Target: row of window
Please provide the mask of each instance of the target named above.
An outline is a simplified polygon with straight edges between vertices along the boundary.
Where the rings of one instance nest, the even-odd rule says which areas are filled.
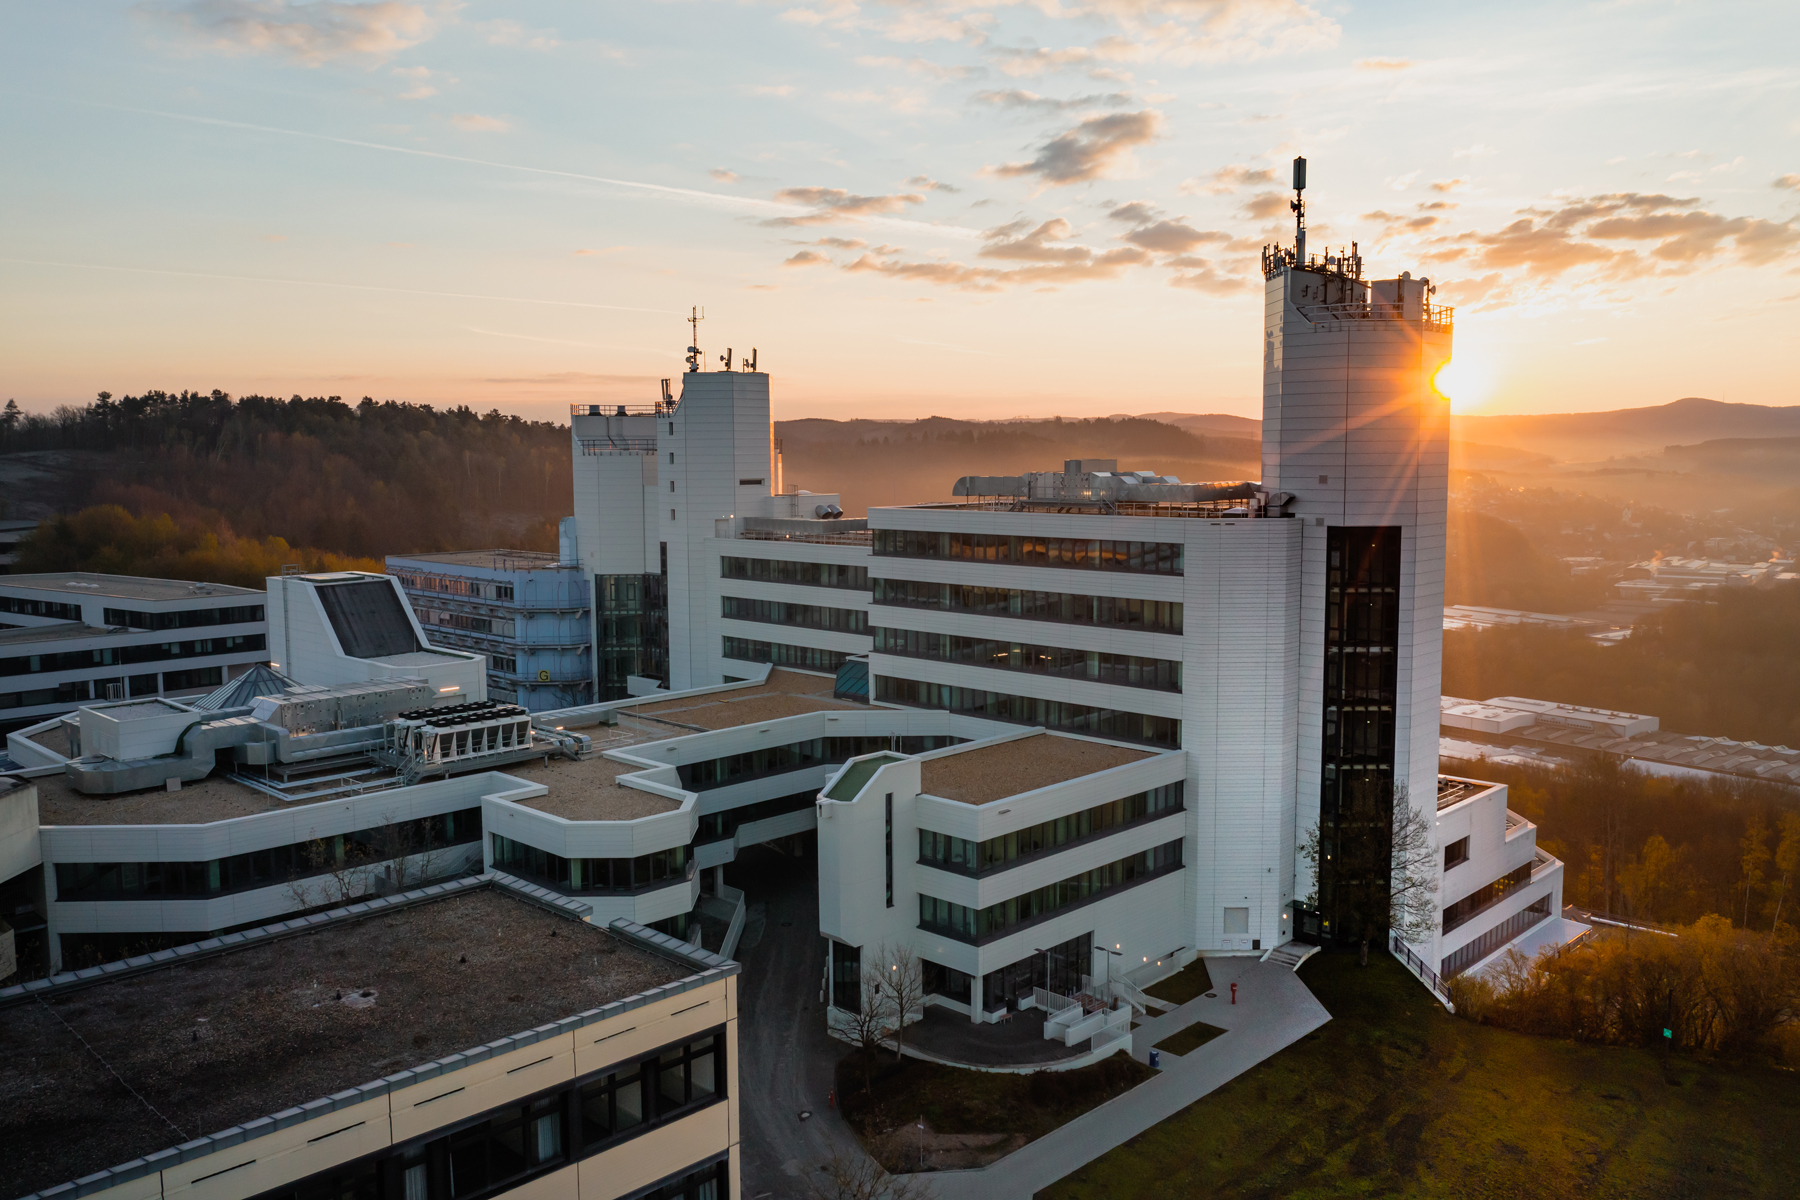
[[[978,944],[1007,932],[1044,920],[1062,911],[1095,900],[1129,886],[1181,868],[1182,842],[1178,839],[983,908],[973,908],[921,894],[919,927],[961,941]]]
[[[689,878],[690,848],[685,845],[630,858],[565,858],[495,833],[492,838],[494,867],[572,894],[607,893],[634,893],[668,886]]]
[[[954,560],[1017,565],[1175,575],[1183,574],[1183,546],[1178,543],[1040,537],[986,533],[879,530],[873,532],[873,555]]]
[[[968,713],[1000,721],[1089,734],[1169,748],[1180,747],[1181,721],[1175,719],[997,692],[878,675],[876,682],[876,701]]]
[[[948,612],[964,612],[979,615],[1179,634],[1183,633],[1183,604],[1178,601],[1159,601],[982,586],[877,578],[872,581],[873,603]]]
[[[867,566],[834,563],[738,557],[721,557],[721,578],[866,591],[869,585]]]
[[[257,604],[214,608],[159,612],[111,608],[104,609],[103,620],[106,625],[146,630],[158,630],[240,624],[260,622],[265,619],[264,605]]]
[[[1181,666],[1179,662],[1137,656],[911,630],[876,628],[873,632],[873,650],[877,652],[1065,678],[1176,692],[1181,691]]]
[[[492,1109],[443,1133],[431,1134],[261,1194],[254,1200],[478,1200],[514,1189],[526,1181],[605,1150],[629,1138],[715,1103],[726,1095],[726,1034],[720,1030],[575,1080],[573,1084]],[[724,1161],[706,1164],[641,1195],[666,1200],[728,1200],[728,1177]]]
[[[836,672],[851,655],[847,652],[727,636],[723,638],[722,653],[725,658],[812,670]]]
[[[1179,781],[979,842],[929,830],[919,829],[920,864],[968,875],[977,875],[1012,867],[1021,862],[1147,820],[1155,819],[1183,809],[1184,781]]]
[[[98,666],[143,664],[183,658],[266,650],[266,635],[256,634],[189,641],[116,646],[5,658],[0,658],[0,676],[6,676],[88,669]]]
[[[207,898],[262,888],[343,870],[441,851],[453,846],[477,842],[481,834],[481,809],[477,807],[207,861],[56,863],[58,900],[123,900],[145,898]],[[442,871],[425,862],[420,868],[420,878]]]
[[[703,791],[774,775],[820,766],[842,763],[855,756],[890,748],[890,737],[881,735],[826,737],[760,749],[677,766],[681,787],[691,791]]]
[[[740,826],[812,808],[817,800],[817,791],[805,791],[700,816],[695,841],[702,844],[733,836]]]
[[[509,602],[514,599],[514,587],[513,583],[451,576],[408,570],[396,570],[392,572],[406,588],[474,599]]]
[[[1442,930],[1447,934],[1481,913],[1530,880],[1533,863],[1527,863],[1449,905],[1443,909]]]
[[[35,616],[65,620],[82,620],[81,605],[7,596],[0,596],[0,613]]]
[[[214,666],[159,673],[136,674],[123,678],[70,681],[51,687],[0,694],[0,710],[56,704],[75,705],[91,700],[115,700],[156,695],[159,691],[187,692],[218,687],[223,681],[223,667]]]
[[[422,625],[438,627],[494,636],[511,637],[515,635],[515,621],[510,618],[495,618],[415,606],[414,610]]]
[[[725,618],[787,625],[818,630],[863,634],[868,632],[867,612],[863,610],[724,596],[722,600],[722,614]]]

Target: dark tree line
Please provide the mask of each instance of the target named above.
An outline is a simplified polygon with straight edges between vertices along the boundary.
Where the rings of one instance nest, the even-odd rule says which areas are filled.
[[[116,398],[104,392],[90,405],[60,407],[48,415],[0,412],[0,453],[43,451],[79,452],[90,456],[89,487],[78,504],[113,503],[142,518],[168,513],[180,524],[209,528],[223,536],[283,539],[292,546],[367,559],[397,553],[503,546],[524,549],[555,549],[555,521],[569,511],[571,483],[569,430],[564,426],[460,406],[448,409],[364,398],[354,405],[339,397],[288,398],[155,390]]]

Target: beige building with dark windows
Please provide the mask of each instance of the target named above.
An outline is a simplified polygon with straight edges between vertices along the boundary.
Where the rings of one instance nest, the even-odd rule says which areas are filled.
[[[588,908],[495,872],[0,991],[0,1036],[15,1083],[0,1100],[0,1197],[127,1200],[589,1200],[725,1200],[738,1194],[737,965],[625,920],[602,930],[586,919]]]

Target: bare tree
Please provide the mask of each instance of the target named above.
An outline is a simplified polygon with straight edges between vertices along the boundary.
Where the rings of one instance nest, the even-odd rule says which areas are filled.
[[[1350,932],[1360,941],[1359,963],[1367,965],[1370,944],[1383,927],[1412,943],[1429,937],[1439,919],[1437,846],[1431,821],[1412,807],[1407,786],[1402,782],[1390,788],[1377,783],[1349,788],[1337,815],[1334,836],[1326,839],[1318,822],[1311,828],[1301,853],[1313,867],[1316,891],[1309,899],[1316,907],[1322,877],[1328,875],[1338,935]]]
[[[880,975],[865,962],[857,991],[858,1007],[854,1010],[839,1009],[845,1016],[844,1030],[860,1052],[865,1094],[871,1089],[874,1062],[894,1026],[887,992]]]
[[[807,1176],[809,1187],[816,1200],[928,1200],[936,1195],[936,1189],[920,1175],[892,1175],[870,1156],[854,1150],[836,1152]]]
[[[898,1062],[907,1024],[923,1015],[925,993],[921,965],[916,953],[903,943],[890,944],[885,942],[875,948],[872,969],[881,997],[884,1016],[891,1024],[890,1031]]]

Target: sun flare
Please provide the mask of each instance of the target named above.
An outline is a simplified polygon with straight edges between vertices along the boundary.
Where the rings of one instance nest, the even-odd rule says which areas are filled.
[[[1434,374],[1432,384],[1439,393],[1451,401],[1452,412],[1465,412],[1479,407],[1492,396],[1496,385],[1495,373],[1491,364],[1483,360],[1481,356],[1467,351],[1459,351]]]

